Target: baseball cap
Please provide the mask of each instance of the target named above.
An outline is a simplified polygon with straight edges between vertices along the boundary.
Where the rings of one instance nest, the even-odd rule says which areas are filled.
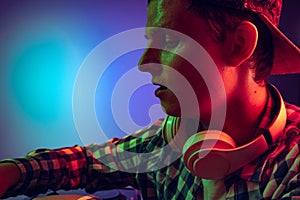
[[[300,73],[300,50],[292,41],[287,38],[284,33],[280,31],[278,27],[282,6],[282,0],[198,0],[203,3],[208,3],[213,5],[225,7],[242,11],[255,13],[266,25],[269,29],[272,35],[273,42],[274,48],[274,62],[271,74],[285,74]]]

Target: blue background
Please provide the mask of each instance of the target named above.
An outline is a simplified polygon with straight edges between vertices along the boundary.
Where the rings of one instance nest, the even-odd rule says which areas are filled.
[[[1,0],[0,7],[0,112],[0,159],[11,157],[17,157],[24,156],[28,151],[42,147],[54,148],[82,144],[74,126],[72,110],[72,95],[74,82],[78,71],[85,57],[102,41],[118,33],[132,28],[143,27],[146,22],[146,0],[61,0],[42,1],[36,0],[19,1],[15,0]],[[107,137],[119,137],[125,134],[112,122],[109,98],[104,99],[99,97],[100,94],[110,93],[111,89],[119,77],[131,68],[136,66],[142,51],[137,51],[122,57],[108,69],[102,81],[103,85],[97,89],[96,102],[97,114],[100,120],[105,120],[102,116],[108,116],[104,124],[108,132]],[[149,123],[148,109],[152,105],[160,102],[153,96],[153,86],[146,85],[135,92],[129,106],[133,119],[138,124],[143,126]],[[296,0],[286,0],[280,27],[296,44],[300,47],[300,2]],[[300,75],[288,75],[271,77],[271,81],[278,86],[284,97],[290,102],[300,105]]]

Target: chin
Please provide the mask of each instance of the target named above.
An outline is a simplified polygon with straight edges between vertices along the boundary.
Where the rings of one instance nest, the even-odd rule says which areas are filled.
[[[167,115],[177,117],[181,117],[181,113],[173,110],[169,111],[164,110],[164,111]]]
[[[193,109],[184,113],[181,113],[181,110],[179,106],[175,105],[164,105],[162,104],[163,113],[164,111],[167,115],[177,117],[183,117],[190,118],[199,117],[199,113],[194,113],[196,112],[194,111],[198,109]]]
[[[181,112],[180,107],[179,105],[173,104],[162,102],[161,101],[161,105],[164,113],[165,112],[168,115],[176,117],[180,117],[181,116]]]
[[[199,114],[200,108],[201,107],[197,104],[198,105],[190,105],[185,108],[184,112],[182,112],[181,107],[177,99],[173,98],[173,99],[167,101],[164,99],[160,99],[160,101],[163,111],[164,112],[168,115],[176,117],[193,118],[198,118],[200,117],[200,112]],[[201,114],[205,114],[203,113],[205,112],[201,113]],[[203,112],[204,110],[204,109],[202,110]],[[198,108],[196,107],[199,106]]]

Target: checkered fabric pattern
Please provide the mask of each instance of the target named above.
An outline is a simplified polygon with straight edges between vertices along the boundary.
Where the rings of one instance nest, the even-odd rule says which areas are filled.
[[[203,199],[203,185],[201,179],[190,173],[180,158],[173,162],[170,158],[165,167],[148,172],[140,172],[141,169],[149,169],[166,162],[164,158],[173,157],[171,152],[162,152],[141,158],[135,153],[143,153],[152,152],[166,145],[162,139],[161,120],[153,125],[121,139],[112,139],[107,143],[100,145],[95,144],[85,147],[77,146],[52,150],[42,149],[31,152],[25,158],[3,161],[7,162],[14,162],[19,168],[22,175],[20,183],[6,193],[6,197],[14,195],[23,194],[31,196],[51,190],[85,188],[90,193],[100,190],[123,187],[131,185],[141,191],[144,199],[150,200],[155,199]],[[287,123],[282,135],[277,142],[273,144],[269,150],[252,162],[225,178],[224,182],[226,189],[226,198],[235,200],[258,199],[293,199],[300,198],[299,148],[300,144],[300,108],[290,104],[286,103],[287,117]],[[134,153],[130,158],[120,154],[123,150]],[[272,112],[267,110],[263,121],[267,121]],[[162,155],[168,153],[167,157]]]

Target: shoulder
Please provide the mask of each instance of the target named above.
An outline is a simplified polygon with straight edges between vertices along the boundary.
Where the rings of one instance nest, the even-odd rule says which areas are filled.
[[[111,144],[114,145],[112,146],[119,145],[124,149],[128,151],[139,152],[143,152],[147,149],[148,149],[149,144],[151,147],[151,145],[155,147],[160,145],[162,143],[161,130],[161,129],[164,119],[159,119],[154,123],[142,129],[138,130],[137,131],[122,138],[113,138],[108,141],[109,142],[104,144],[104,146],[108,146]]]
[[[296,125],[299,129],[300,125],[300,107],[297,106],[292,104],[286,103],[285,103],[287,115],[287,125],[291,124]]]
[[[285,103],[286,108],[287,116],[286,126],[284,130],[284,137],[283,137],[285,145],[290,146],[293,144],[299,143],[300,137],[300,107],[298,107],[295,105],[287,103]]]
[[[269,149],[266,155],[267,156],[260,179],[262,181],[261,184],[263,192],[265,197],[276,197],[276,199],[287,197],[291,196],[295,194],[299,195],[299,191],[297,191],[300,182],[299,178],[300,144],[300,108],[294,105],[287,103],[285,103],[287,115],[287,120],[286,125],[283,131],[282,137]]]
[[[154,137],[152,136],[157,136],[159,132],[161,129],[162,125],[164,121],[164,119],[159,119],[154,123],[146,127],[136,131],[133,133],[128,135],[121,139],[125,140],[131,140],[135,138],[149,138],[147,139]]]

